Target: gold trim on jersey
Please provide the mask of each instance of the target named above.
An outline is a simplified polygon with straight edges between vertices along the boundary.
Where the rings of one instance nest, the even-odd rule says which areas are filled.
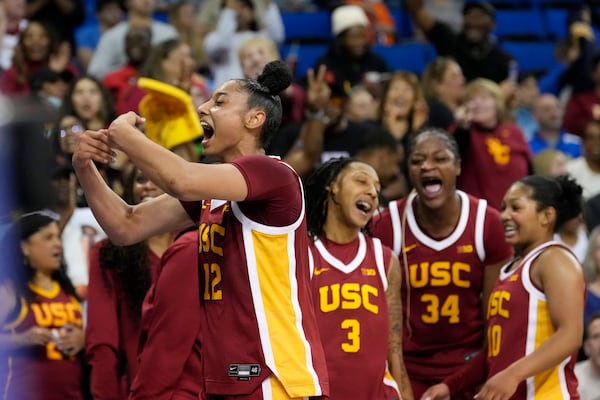
[[[21,297],[20,300],[20,310],[18,316],[12,321],[8,322],[3,325],[3,330],[12,330],[16,328],[26,317],[28,312],[28,306],[26,301],[25,298]]]
[[[47,298],[50,299],[57,297],[60,292],[60,286],[57,281],[53,281],[53,286],[51,290],[46,290],[32,283],[28,283],[29,288],[35,293],[39,295]]]

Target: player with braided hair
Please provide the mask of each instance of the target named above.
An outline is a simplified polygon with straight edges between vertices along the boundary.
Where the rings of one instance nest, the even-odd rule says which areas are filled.
[[[367,164],[348,158],[337,158],[324,163],[308,178],[306,188],[308,232],[312,240],[311,247],[312,258],[311,271],[314,304],[325,353],[330,380],[330,400],[350,399],[387,400],[397,399],[412,400],[412,392],[402,355],[402,303],[400,293],[400,283],[401,275],[397,258],[388,247],[382,246],[381,241],[365,233],[372,217],[379,205],[379,194],[381,187],[375,170]]]
[[[313,308],[308,265],[308,237],[306,229],[304,199],[300,179],[292,169],[278,160],[264,155],[264,146],[278,129],[281,118],[281,103],[278,94],[291,83],[292,77],[284,62],[276,61],[267,64],[257,80],[241,79],[229,80],[217,88],[210,99],[198,108],[204,134],[202,143],[205,155],[222,160],[219,164],[189,163],[146,138],[135,126],[144,120],[132,112],[122,115],[106,130],[85,132],[74,155],[73,164],[94,213],[112,241],[123,245],[138,242],[150,235],[181,229],[193,223],[198,223],[198,265],[201,324],[198,334],[202,345],[202,364],[204,389],[209,399],[287,399],[328,395],[328,384],[325,360]],[[144,174],[164,190],[166,194],[134,206],[126,204],[103,182],[92,161],[109,163],[114,156],[114,148],[123,151]]]

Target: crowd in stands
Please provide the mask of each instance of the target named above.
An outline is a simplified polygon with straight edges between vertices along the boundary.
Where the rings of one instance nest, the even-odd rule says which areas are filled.
[[[583,267],[586,282],[585,331],[576,371],[582,400],[600,400],[600,46],[600,10],[593,1],[523,0],[89,0],[3,0],[0,4],[0,107],[34,115],[39,129],[36,152],[48,158],[43,167],[51,183],[45,207],[52,212],[25,214],[26,240],[39,231],[47,232],[64,255],[58,271],[48,275],[43,260],[29,259],[27,266],[36,272],[19,281],[29,302],[57,304],[72,311],[60,326],[28,331],[18,349],[59,341],[62,345],[52,349],[64,364],[53,370],[39,365],[39,374],[70,375],[57,399],[109,398],[117,392],[125,400],[130,389],[157,383],[146,376],[137,382],[139,335],[158,328],[142,323],[142,300],[155,282],[162,256],[180,233],[157,235],[134,246],[114,246],[94,217],[75,175],[71,160],[82,131],[107,129],[118,116],[133,110],[147,121],[139,126],[149,137],[190,162],[217,163],[202,151],[202,129],[196,109],[214,96],[214,90],[231,78],[257,79],[264,66],[275,60],[285,60],[295,79],[281,94],[282,125],[269,143],[264,143],[265,153],[283,159],[304,181],[332,160],[348,156],[373,169],[380,180],[380,217],[389,218],[388,205],[426,195],[428,188],[411,175],[415,138],[425,130],[440,129],[456,139],[456,167],[428,187],[450,187],[448,198],[484,198],[494,216],[503,209],[503,197],[516,181],[531,175],[556,177],[568,174],[583,188],[583,212],[563,224],[553,238],[571,249]],[[96,166],[106,183],[127,202],[135,205],[164,192],[118,151],[112,163]],[[527,11],[543,18],[560,14],[557,20],[546,20],[543,34],[512,32],[504,24],[517,23],[505,17]],[[485,242],[486,258],[477,261],[496,277],[510,250]],[[416,232],[428,215],[437,217],[436,207],[427,204],[414,212],[411,230]],[[552,54],[547,64],[529,62],[539,54],[520,50],[550,43]],[[437,239],[448,234],[467,209],[452,209],[452,219],[436,231]],[[1,335],[11,334],[9,323],[20,316],[0,311]],[[421,353],[413,352],[407,360],[408,375],[419,369]],[[420,376],[419,394],[446,377],[444,370],[435,382]],[[26,374],[26,367],[17,364],[11,373]],[[471,295],[477,298],[484,289],[478,286]],[[0,379],[8,372],[0,365]],[[47,293],[55,291],[59,302]],[[170,117],[181,123],[166,123]],[[0,381],[0,389],[11,390]]]

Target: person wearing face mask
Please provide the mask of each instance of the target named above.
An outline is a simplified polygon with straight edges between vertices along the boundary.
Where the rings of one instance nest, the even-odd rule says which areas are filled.
[[[454,135],[459,145],[462,162],[462,172],[457,181],[458,188],[474,196],[488,200],[489,204],[499,210],[503,195],[513,182],[524,176],[532,173],[532,153],[521,129],[514,122],[505,122],[505,102],[500,86],[488,79],[476,79],[465,88],[465,102],[462,108],[456,113],[457,124],[449,129]]]
[[[407,0],[406,5],[414,22],[425,34],[427,38],[435,47],[438,55],[453,57],[459,64],[468,82],[478,77],[490,79],[498,83],[507,80],[512,57],[501,49],[498,44],[493,41],[490,34],[495,30],[495,8],[486,1],[480,1],[468,2],[463,9],[464,18],[462,29],[457,35],[447,24],[435,19],[424,6],[424,0]]]
[[[37,97],[44,104],[54,111],[58,110],[62,104],[62,100],[67,90],[69,83],[74,76],[67,70],[60,72],[55,71],[49,68],[43,68],[34,75],[31,79],[31,86],[34,97]]]

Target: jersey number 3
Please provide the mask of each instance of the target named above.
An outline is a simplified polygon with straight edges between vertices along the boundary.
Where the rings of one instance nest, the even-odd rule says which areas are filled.
[[[348,340],[342,343],[341,347],[344,352],[351,353],[357,353],[360,349],[360,322],[355,319],[347,319],[342,321],[341,328],[347,330],[347,338]]]

